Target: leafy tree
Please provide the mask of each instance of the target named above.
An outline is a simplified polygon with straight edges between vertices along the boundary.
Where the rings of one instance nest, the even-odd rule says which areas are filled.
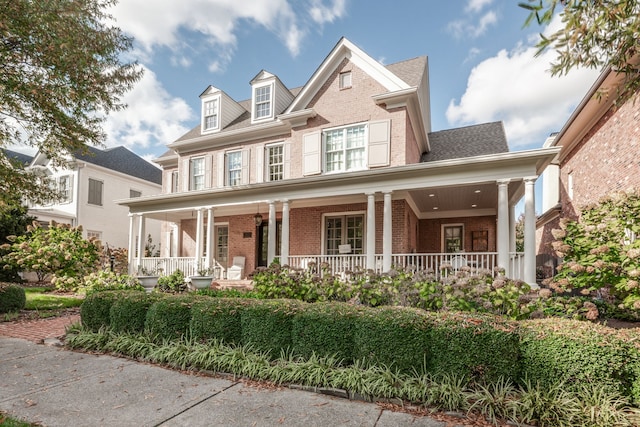
[[[557,8],[562,8],[560,15],[564,27],[549,36],[542,35],[537,45],[539,54],[548,48],[555,49],[558,58],[551,65],[552,75],[564,75],[577,66],[601,69],[608,66],[626,76],[625,89],[634,94],[640,87],[639,51],[640,47],[640,3],[636,0],[529,0],[518,5],[530,11],[525,26],[530,24],[535,19],[541,25],[551,23]]]
[[[559,268],[559,273],[554,277],[552,285],[559,290],[582,289],[586,293],[608,287],[614,295],[620,298],[625,306],[640,310],[640,192],[633,190],[626,192],[618,192],[596,205],[590,206],[583,210],[579,221],[561,221],[561,229],[551,231],[557,240],[552,244],[558,255],[565,258]]]
[[[123,54],[132,48],[132,40],[108,22],[112,19],[106,12],[117,0],[0,0],[0,148],[12,144],[25,144],[39,149],[56,165],[61,165],[67,152],[85,151],[87,145],[99,145],[105,138],[101,125],[107,113],[125,108],[120,98],[141,77],[142,71],[135,62],[122,62]],[[50,195],[45,183],[39,180],[36,173],[16,170],[0,149],[0,198],[8,194],[20,194],[34,201],[44,201]]]
[[[0,245],[8,243],[8,236],[15,236],[25,234],[27,230],[27,226],[35,219],[27,214],[28,208],[20,203],[17,199],[12,201],[8,200],[4,204],[0,204]],[[20,278],[18,274],[18,270],[10,266],[5,269],[4,267],[6,264],[0,259],[0,281],[13,282],[19,282]],[[7,254],[7,250],[0,249],[0,258]]]
[[[64,288],[64,281],[80,278],[98,268],[101,248],[100,242],[95,240],[87,240],[82,237],[82,227],[74,227],[64,224],[57,224],[53,221],[46,229],[35,222],[27,228],[28,234],[20,236],[10,236],[9,240],[13,242],[0,247],[2,249],[11,251],[2,259],[5,263],[25,271],[32,271],[36,273],[40,282],[44,281],[47,277],[52,277],[52,282],[62,282],[57,284]]]

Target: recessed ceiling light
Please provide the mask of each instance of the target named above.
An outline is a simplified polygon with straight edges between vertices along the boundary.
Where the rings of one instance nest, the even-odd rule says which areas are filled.
[[[433,210],[438,210],[438,207],[433,207]]]
[[[432,193],[427,196],[431,197],[434,197],[435,195],[436,194]]]
[[[476,194],[481,193],[481,190],[476,190],[474,191]]]
[[[473,208],[477,207],[477,204],[472,204],[471,207]]]

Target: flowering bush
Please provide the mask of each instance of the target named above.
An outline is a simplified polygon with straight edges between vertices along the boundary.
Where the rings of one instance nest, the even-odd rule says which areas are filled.
[[[97,269],[101,245],[98,240],[87,240],[82,237],[82,226],[74,227],[64,224],[51,223],[48,228],[43,228],[39,223],[35,222],[27,228],[27,234],[18,237],[10,236],[11,244],[4,244],[1,248],[11,250],[3,259],[6,264],[13,265],[23,271],[32,271],[36,273],[40,282],[51,276],[51,282],[65,289],[71,282],[75,283],[86,274]]]
[[[559,267],[559,273],[552,279],[551,286],[560,291],[567,291],[573,289],[580,289],[584,295],[607,288],[611,289],[612,294],[620,299],[625,307],[640,310],[640,242],[637,238],[640,234],[640,194],[633,189],[626,192],[616,192],[596,205],[589,206],[583,210],[579,221],[561,221],[559,229],[552,232],[557,241],[553,242],[553,247],[559,257],[564,257],[564,261]]]

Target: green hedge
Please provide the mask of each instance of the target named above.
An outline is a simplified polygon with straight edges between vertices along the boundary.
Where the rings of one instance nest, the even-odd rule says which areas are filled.
[[[267,352],[274,358],[279,357],[283,351],[293,350],[292,329],[294,316],[303,310],[308,304],[292,300],[256,300],[241,312],[242,343],[251,345],[255,350]]]
[[[80,308],[81,321],[84,326],[95,332],[104,327],[110,327],[110,310],[114,302],[124,297],[129,291],[115,290],[117,291],[109,291],[97,292],[87,296],[82,304]]]
[[[631,343],[638,345],[640,334],[636,331],[619,331],[586,322],[582,322],[563,319],[544,319],[540,320],[522,322],[520,347],[523,375],[543,385],[549,385],[562,381],[568,390],[577,390],[584,384],[591,383],[603,386],[620,392],[626,396],[631,396],[636,403],[640,403],[640,358],[638,348]]]
[[[145,329],[153,338],[159,341],[166,339],[180,339],[188,333],[191,319],[191,308],[201,297],[186,295],[179,295],[165,294],[153,303],[148,309],[145,322]]]
[[[110,327],[114,332],[135,333],[141,333],[144,331],[147,313],[151,305],[159,298],[154,294],[148,294],[144,292],[131,291],[114,301],[110,308]]]
[[[22,310],[26,304],[26,296],[25,291],[22,287],[12,284],[0,283],[0,313],[16,312]]]
[[[321,303],[311,304],[302,311],[296,314],[293,320],[292,331],[292,344],[297,354],[307,358],[314,353],[323,356],[335,356],[346,364],[352,363],[354,359],[354,333],[356,320],[364,309],[349,304],[335,302],[333,303]]]
[[[208,298],[195,303],[192,307],[190,325],[193,338],[201,340],[216,339],[221,340],[227,343],[242,344],[242,326],[241,317],[244,310],[249,306],[253,304],[255,300],[250,299],[232,298]]]

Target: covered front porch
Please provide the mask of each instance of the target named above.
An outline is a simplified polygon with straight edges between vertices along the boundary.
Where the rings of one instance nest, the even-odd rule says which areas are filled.
[[[503,269],[508,277],[535,285],[535,183],[538,176],[555,155],[557,150],[544,149],[410,165],[400,167],[256,184],[239,187],[165,194],[121,201],[130,208],[129,267],[133,275],[142,267],[162,269],[164,275],[180,269],[190,276],[203,267],[213,271],[217,278],[229,278],[235,261],[242,260],[242,278],[258,267],[276,262],[296,268],[314,268],[336,274],[362,269],[386,272],[398,267],[448,274],[463,268],[495,272],[497,267]],[[147,258],[138,255],[144,253],[144,227],[148,217],[164,221],[160,257]],[[516,253],[515,232],[515,205],[525,197],[524,251]]]

